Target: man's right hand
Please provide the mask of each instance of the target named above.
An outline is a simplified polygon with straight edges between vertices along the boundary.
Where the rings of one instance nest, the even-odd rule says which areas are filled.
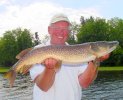
[[[46,60],[42,63],[44,64],[46,68],[55,70],[57,72],[61,67],[60,63],[62,63],[60,61],[53,58],[49,58],[45,59]]]
[[[59,67],[57,68],[58,64],[59,66],[59,60],[57,60],[53,58],[49,58],[45,59],[42,63],[43,64],[45,68],[43,72],[42,72],[37,76],[38,77],[34,79],[36,80],[34,80],[37,85],[41,90],[46,92],[47,91],[51,88],[55,80],[56,71],[57,73],[58,71],[61,67]]]

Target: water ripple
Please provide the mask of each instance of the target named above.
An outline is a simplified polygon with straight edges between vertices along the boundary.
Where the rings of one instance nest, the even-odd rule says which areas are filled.
[[[15,83],[13,87],[11,88],[9,88],[9,84],[7,80],[6,80],[1,77],[0,78],[2,82],[2,87],[1,85],[0,91],[1,99],[0,100],[32,100],[32,93],[33,89],[32,91],[33,85],[33,83],[32,83],[30,78],[29,75],[25,76],[19,76],[18,74],[16,81],[15,79]]]
[[[82,94],[83,92],[83,96],[82,100],[123,100],[123,72],[111,73],[113,72],[106,73],[102,72],[104,73],[99,73],[97,78],[91,86],[87,89],[83,89]],[[29,75],[26,76],[18,75],[15,81],[14,87],[13,88],[9,88],[9,84],[7,80],[5,79],[0,75],[0,100],[32,100],[33,83],[32,82]]]

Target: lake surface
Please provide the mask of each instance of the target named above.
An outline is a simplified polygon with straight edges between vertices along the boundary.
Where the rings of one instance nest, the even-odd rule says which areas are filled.
[[[117,72],[99,72],[98,76],[96,80],[88,89],[84,90],[83,94],[87,100],[123,100],[123,72],[119,72],[119,71]]]
[[[123,100],[123,72],[119,72],[120,71],[116,72],[99,72],[98,75],[97,79],[94,82],[88,89],[83,89],[82,93],[83,95],[83,96],[82,100]],[[32,82],[29,76],[30,75],[24,76],[18,75],[13,88],[9,88],[9,84],[8,81],[2,78],[2,75],[0,75],[0,100],[32,100],[33,83]]]

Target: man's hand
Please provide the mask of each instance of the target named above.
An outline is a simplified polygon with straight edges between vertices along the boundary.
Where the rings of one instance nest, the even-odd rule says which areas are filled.
[[[46,68],[55,70],[57,72],[61,67],[61,61],[57,60],[53,58],[49,58],[45,59],[46,60],[42,63],[44,64]]]
[[[108,55],[105,55],[101,57],[96,59],[96,60],[88,62],[88,64],[92,63],[93,61],[93,65],[96,67],[99,67],[100,66],[100,62],[101,62],[109,58],[110,54],[106,54]],[[90,66],[90,65],[89,64],[89,66]]]
[[[100,60],[101,62],[108,59],[110,55],[111,54],[108,54],[99,58],[99,62]]]
[[[60,68],[59,63],[60,61],[53,58],[49,58],[45,59],[42,63],[43,64],[45,68],[43,72],[42,72],[36,77],[34,81],[41,90],[46,92],[47,91],[51,88],[55,80],[56,72],[58,72],[58,71],[61,67]]]

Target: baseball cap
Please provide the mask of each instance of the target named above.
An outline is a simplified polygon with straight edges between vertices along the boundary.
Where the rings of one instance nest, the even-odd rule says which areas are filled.
[[[56,22],[61,21],[65,21],[69,23],[70,23],[70,22],[67,16],[61,13],[59,14],[57,14],[53,16],[50,22],[50,25]]]

